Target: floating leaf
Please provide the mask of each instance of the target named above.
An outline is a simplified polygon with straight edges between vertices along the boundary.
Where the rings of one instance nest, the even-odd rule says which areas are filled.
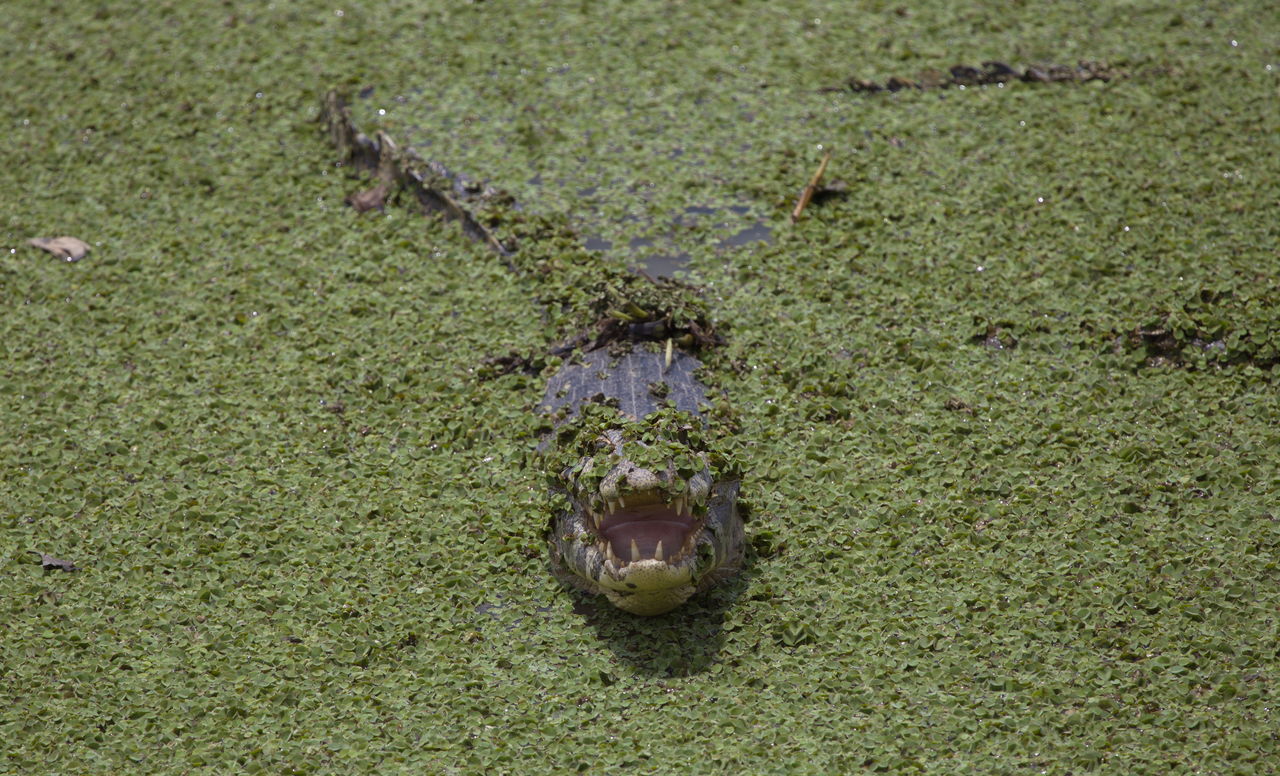
[[[350,205],[360,214],[374,209],[382,210],[385,205],[389,192],[389,187],[385,182],[381,182],[372,188],[352,194],[346,198],[345,202]]]
[[[49,252],[56,256],[69,262],[80,261],[90,250],[90,246],[78,238],[67,236],[52,238],[31,238],[28,243],[33,246]]]
[[[58,569],[69,572],[78,570],[78,568],[73,562],[66,560],[57,558],[49,554],[31,551],[40,556],[43,569],[47,571]]]

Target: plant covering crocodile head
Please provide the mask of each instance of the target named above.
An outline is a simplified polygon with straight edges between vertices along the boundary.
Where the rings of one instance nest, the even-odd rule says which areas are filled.
[[[743,555],[742,524],[736,512],[737,481],[716,475],[703,443],[700,418],[666,408],[635,423],[599,405],[557,436],[581,439],[581,443],[563,449],[563,463],[553,487],[564,498],[553,517],[551,543],[552,564],[560,577],[582,589],[604,595],[619,608],[641,616],[665,613],[735,571]]]

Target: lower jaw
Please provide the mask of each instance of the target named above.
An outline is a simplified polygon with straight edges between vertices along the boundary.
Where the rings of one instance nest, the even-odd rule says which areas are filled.
[[[613,605],[632,614],[643,616],[654,616],[666,613],[682,605],[694,592],[694,585],[686,585],[680,587],[646,591],[629,594],[605,588],[605,594]]]
[[[650,559],[631,563],[613,573],[606,572],[608,580],[602,580],[602,587],[624,595],[655,594],[688,586],[692,588],[694,581],[692,568],[686,565],[675,565]]]

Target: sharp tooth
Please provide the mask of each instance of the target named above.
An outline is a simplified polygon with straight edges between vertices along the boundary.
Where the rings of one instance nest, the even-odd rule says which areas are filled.
[[[612,544],[606,541],[605,545],[605,549],[606,559],[615,563],[617,563],[617,558],[612,548]]]
[[[617,500],[617,504],[619,508],[625,508],[625,503],[622,497],[620,495]]]
[[[661,539],[657,543],[654,553],[654,559],[660,561],[664,561],[663,545]]]
[[[634,562],[640,560],[640,553],[636,539],[632,539],[630,548],[631,554],[631,561]]]
[[[616,504],[613,500],[606,500],[606,507],[607,513],[612,513],[616,512],[618,508]]]

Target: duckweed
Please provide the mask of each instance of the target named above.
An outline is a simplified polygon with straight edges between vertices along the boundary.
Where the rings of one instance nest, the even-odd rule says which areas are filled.
[[[101,0],[6,8],[0,283],[0,453],[2,770],[9,772],[884,773],[1257,773],[1276,757],[1278,491],[1275,372],[1280,30],[1267,3],[1049,5],[626,3],[127,4]],[[737,429],[716,442],[741,470],[754,555],[741,577],[668,616],[640,621],[561,591],[544,565],[545,473],[536,455],[542,376],[485,369],[493,356],[541,353],[592,318],[607,286],[647,310],[623,274],[571,275],[588,243],[597,263],[617,267],[675,254],[724,341],[707,361]],[[505,216],[531,263],[512,273],[494,253],[399,203],[358,216],[341,202],[369,183],[344,164],[313,121],[329,87],[362,93],[360,123],[409,139],[424,156],[507,190],[520,209]],[[1133,73],[1112,81],[863,94],[822,88],[995,60],[1021,66],[1086,59]],[[829,189],[791,226],[793,200],[827,149]],[[72,264],[28,246],[30,237],[83,238],[92,251]],[[733,235],[755,227],[769,238],[734,244]],[[46,554],[78,569],[44,568]]]

